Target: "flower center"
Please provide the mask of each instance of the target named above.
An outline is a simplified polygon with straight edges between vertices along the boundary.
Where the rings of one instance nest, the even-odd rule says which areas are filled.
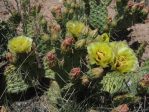
[[[126,61],[126,57],[122,56],[121,56],[119,57],[118,58],[116,63],[116,67],[120,67],[124,65]]]
[[[96,53],[98,57],[98,60],[100,60],[104,58],[105,54],[103,52],[99,51]]]

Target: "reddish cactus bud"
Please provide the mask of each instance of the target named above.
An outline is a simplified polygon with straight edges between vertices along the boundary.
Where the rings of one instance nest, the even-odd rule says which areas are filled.
[[[65,52],[69,51],[72,45],[75,41],[73,37],[66,37],[63,41],[61,45],[61,48],[63,52]]]
[[[149,74],[145,75],[141,81],[140,80],[140,85],[144,88],[149,87]]]
[[[133,1],[129,1],[127,5],[129,9],[133,7],[132,6],[134,5],[134,2]]]
[[[63,42],[64,45],[67,46],[71,46],[74,42],[74,38],[70,37],[69,37],[65,38],[65,40]]]
[[[46,55],[46,59],[50,68],[55,66],[57,63],[57,59],[55,58],[57,58],[56,54],[50,51],[50,53],[49,51]]]
[[[73,80],[74,79],[75,79],[79,77],[81,73],[81,69],[78,67],[71,69],[70,74],[69,74]]]
[[[16,55],[10,52],[6,53],[6,59],[11,63],[15,63],[16,61]]]
[[[144,2],[140,2],[142,3],[139,3],[139,8],[142,9],[143,9],[145,5]]]

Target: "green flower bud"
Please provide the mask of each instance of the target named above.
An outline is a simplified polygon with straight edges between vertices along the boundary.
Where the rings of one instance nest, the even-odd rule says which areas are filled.
[[[86,44],[86,40],[84,39],[80,39],[82,40],[78,40],[75,44],[75,47],[76,49],[80,49],[84,47]]]
[[[98,68],[94,68],[90,71],[92,71],[92,77],[94,78],[98,78],[102,77],[104,70],[103,68],[99,67]]]

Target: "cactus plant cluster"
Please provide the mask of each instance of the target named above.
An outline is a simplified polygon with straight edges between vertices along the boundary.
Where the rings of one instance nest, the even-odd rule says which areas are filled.
[[[120,26],[129,27],[134,18],[138,18],[137,22],[142,22],[139,20],[144,20],[147,12],[143,12],[145,8],[140,4],[136,6],[136,4],[132,4],[126,0],[117,0],[117,9],[118,13],[113,21],[109,21],[107,11],[107,6],[110,4],[111,0],[100,1],[94,0],[84,0],[86,1],[78,0],[63,0],[64,7],[55,5],[51,11],[56,21],[48,22],[40,12],[40,6],[35,7],[27,13],[24,9],[23,17],[27,18],[20,21],[24,24],[22,28],[23,30],[22,35],[17,35],[8,40],[7,49],[5,52],[8,63],[4,71],[3,77],[6,88],[6,93],[13,93],[17,94],[21,92],[27,91],[30,87],[34,87],[40,85],[40,81],[44,78],[48,78],[51,82],[49,89],[45,92],[53,104],[60,105],[58,101],[65,102],[65,99],[79,101],[79,99],[84,98],[88,95],[92,95],[91,89],[92,90],[97,93],[107,93],[112,96],[114,102],[122,103],[130,103],[134,98],[138,98],[140,94],[149,92],[149,80],[148,76],[149,70],[149,63],[147,60],[140,68],[136,54],[130,47],[126,41],[112,41],[110,33],[118,28],[119,30],[124,29]],[[126,21],[130,19],[131,23]],[[129,99],[125,102],[125,98]],[[23,8],[26,9],[26,4]]]
[[[147,16],[148,12],[148,8],[146,7],[145,6],[143,2],[137,3],[133,1],[129,0],[116,0],[116,8],[115,6],[116,15],[112,20],[112,18],[108,16],[108,12],[107,7],[111,2],[111,0],[102,1],[94,0],[85,0],[86,3],[88,7],[88,15],[89,19],[88,20],[90,24],[93,28],[98,28],[100,33],[106,32],[110,32],[113,35],[115,33],[121,32],[125,30],[134,24],[139,23],[145,22],[144,21]]]

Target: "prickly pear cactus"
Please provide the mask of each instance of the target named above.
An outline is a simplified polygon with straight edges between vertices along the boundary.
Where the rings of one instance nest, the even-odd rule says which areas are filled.
[[[137,3],[127,0],[126,1],[124,0],[117,0],[116,3],[117,12],[118,12],[111,25],[111,27],[114,27],[111,29],[115,31],[120,30],[124,30],[133,25],[133,24],[140,23],[144,22],[144,21],[146,18],[148,14],[148,11],[146,7],[145,7],[143,2]]]
[[[25,83],[25,82],[22,76],[24,74],[20,74],[22,73],[18,71],[20,70],[16,70],[18,69],[13,65],[8,65],[5,70],[4,72],[4,76],[6,83],[6,89],[7,93],[11,93],[9,94],[14,93],[18,93],[26,91],[29,87],[29,85]]]
[[[109,92],[110,94],[121,93],[131,93],[135,95],[139,93],[140,93],[139,88],[139,83],[143,77],[144,76],[149,73],[149,68],[148,61],[146,61],[142,67],[136,72],[129,73],[125,74],[117,73],[119,72],[114,72],[106,74],[106,75],[103,79],[101,83],[103,84],[103,90]]]
[[[89,3],[89,8],[90,6],[89,10],[90,14],[89,15],[89,22],[93,28],[98,28],[101,33],[107,30],[108,26],[107,27],[108,19],[108,14],[107,7],[112,0],[103,0],[105,1],[97,0],[90,0],[88,1]]]

